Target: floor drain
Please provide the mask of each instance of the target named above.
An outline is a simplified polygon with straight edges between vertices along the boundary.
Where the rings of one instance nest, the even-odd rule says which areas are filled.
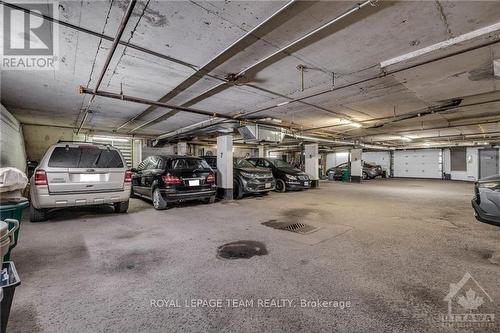
[[[268,220],[270,221],[263,222],[262,225],[263,225],[274,228],[274,229],[283,230],[289,231],[301,234],[308,234],[318,230],[318,228],[310,225],[298,222],[280,222],[276,220]]]
[[[225,244],[219,247],[217,251],[217,257],[223,259],[248,259],[254,256],[259,256],[266,255],[268,253],[264,244],[260,242],[247,240],[243,240],[241,241],[237,241]]]

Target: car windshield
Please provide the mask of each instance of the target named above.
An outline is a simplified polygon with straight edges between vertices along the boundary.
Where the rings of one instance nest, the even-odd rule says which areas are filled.
[[[275,167],[280,168],[293,168],[293,166],[282,160],[278,159],[272,159],[270,160]]]
[[[119,154],[116,150],[108,149],[101,149],[97,147],[56,147],[50,157],[48,164],[49,167],[67,168],[120,168],[124,167],[123,162]]]
[[[176,159],[172,161],[172,169],[188,169],[192,170],[201,169],[210,169],[210,167],[206,161],[202,159],[186,158],[184,159]]]
[[[254,165],[247,160],[243,159],[233,159],[233,166],[239,168],[255,168]]]

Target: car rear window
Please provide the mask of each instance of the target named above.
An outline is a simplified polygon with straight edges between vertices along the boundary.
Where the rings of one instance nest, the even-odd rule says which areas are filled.
[[[122,168],[124,165],[119,153],[115,150],[109,150],[107,149],[75,147],[70,148],[64,147],[56,147],[52,153],[48,163],[48,167],[73,168]]]
[[[172,161],[172,169],[210,169],[210,167],[206,161],[202,159],[176,159]]]

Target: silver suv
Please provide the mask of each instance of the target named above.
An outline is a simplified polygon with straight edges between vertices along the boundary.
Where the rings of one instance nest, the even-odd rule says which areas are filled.
[[[131,185],[131,173],[127,168],[126,162],[118,149],[108,145],[72,142],[60,142],[51,146],[46,152],[31,178],[31,186],[30,195],[31,199],[30,212],[30,222],[37,222],[46,220],[49,209],[79,206],[113,204],[116,213],[125,213],[128,209]]]

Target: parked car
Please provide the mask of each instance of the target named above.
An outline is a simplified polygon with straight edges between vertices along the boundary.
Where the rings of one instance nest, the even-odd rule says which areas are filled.
[[[211,168],[215,171],[217,170],[217,156],[209,155],[205,155],[203,156],[199,156],[206,161]]]
[[[472,205],[474,209],[474,214],[477,220],[483,222],[500,224],[500,175],[495,175],[481,179],[474,184],[475,195],[472,201]]]
[[[150,156],[140,163],[136,169],[132,169],[133,173],[132,178],[132,195],[141,197],[152,200],[154,208],[159,210],[168,208],[171,203],[193,200],[202,200],[207,203],[214,203],[216,192],[215,173],[205,160],[195,157],[181,156],[175,155],[173,156]]]
[[[241,199],[245,193],[262,193],[264,194],[275,189],[276,182],[271,171],[267,169],[256,167],[247,160],[239,158],[233,158],[233,176],[234,184],[233,182],[234,199]]]
[[[277,158],[250,158],[247,160],[257,167],[270,169],[276,181],[276,191],[280,192],[284,192],[288,190],[302,190],[310,188],[311,184],[309,176],[305,173],[282,160]]]
[[[362,177],[364,180],[376,178],[378,176],[385,177],[386,173],[380,165],[363,162],[363,166]],[[332,173],[335,180],[341,180],[343,172],[348,169],[348,163],[346,162],[329,169],[326,171],[327,177]]]
[[[47,151],[31,177],[31,183],[30,196],[31,200],[30,211],[30,219],[33,223],[46,220],[49,209],[66,207],[108,204],[113,204],[115,212],[124,213],[128,210],[131,182],[131,174],[122,155],[119,150],[109,145],[73,142],[61,142],[51,146]]]

